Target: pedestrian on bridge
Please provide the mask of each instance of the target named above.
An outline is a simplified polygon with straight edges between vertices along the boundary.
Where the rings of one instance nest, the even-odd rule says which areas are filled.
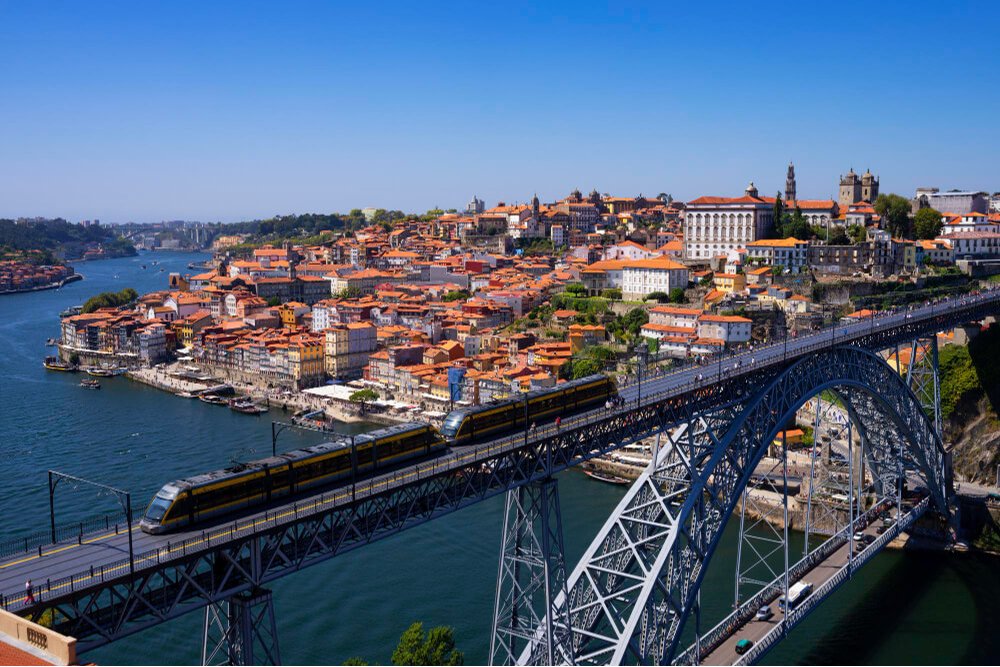
[[[33,594],[33,586],[30,578],[26,581],[25,588],[25,604],[35,604],[36,600]]]
[[[558,431],[560,429],[561,425],[561,416],[557,416],[555,420],[555,425]]]

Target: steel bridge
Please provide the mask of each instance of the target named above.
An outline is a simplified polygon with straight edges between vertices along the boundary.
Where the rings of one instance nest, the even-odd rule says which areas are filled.
[[[937,415],[936,333],[993,315],[1000,305],[1000,292],[990,292],[883,315],[661,375],[642,377],[620,389],[624,408],[593,410],[535,430],[453,449],[446,455],[245,516],[222,520],[195,531],[153,536],[123,525],[78,533],[72,540],[24,541],[24,548],[7,545],[0,561],[0,600],[4,607],[77,638],[80,653],[196,610],[205,610],[205,661],[238,664],[280,662],[269,582],[318,562],[495,495],[508,494],[491,651],[493,661],[539,663],[699,662],[726,640],[717,629],[701,634],[698,599],[703,577],[729,517],[738,506],[747,556],[738,567],[734,618],[743,620],[747,610],[810,569],[788,562],[788,494],[784,494],[785,529],[780,576],[760,578],[754,568],[775,570],[773,562],[754,542],[751,483],[776,436],[809,400],[821,393],[849,415],[848,520],[811,550],[808,522],[805,559],[809,565],[867,519],[859,502],[864,493],[881,506],[898,496],[903,478],[918,480],[930,497],[905,513],[896,500],[895,526],[862,552],[870,554],[929,507],[948,513],[948,470]],[[562,536],[555,473],[653,435],[659,443],[650,467],[625,496],[579,564],[568,575],[562,556]],[[911,365],[902,374],[888,366],[877,350],[910,348]],[[29,604],[22,594],[25,579],[35,581],[36,601]],[[782,635],[805,613],[793,610],[780,624]],[[761,588],[751,596],[740,597],[748,584]],[[757,653],[774,643],[760,642]]]

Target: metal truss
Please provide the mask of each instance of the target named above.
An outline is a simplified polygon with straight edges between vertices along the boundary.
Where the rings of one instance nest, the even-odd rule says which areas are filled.
[[[202,665],[281,665],[278,639],[275,621],[272,591],[263,589],[235,595],[222,602],[208,605],[205,610],[204,638],[202,652]]]
[[[866,421],[869,427],[861,435],[866,461],[881,485],[898,474],[896,461],[902,447],[927,484],[936,507],[946,512],[943,482],[943,452],[940,440],[909,387],[877,355],[854,348],[837,348],[803,358],[768,380],[751,386],[733,380],[713,407],[695,412],[677,425],[651,465],[627,493],[570,576],[568,596],[555,600],[560,613],[568,609],[573,632],[573,658],[577,664],[666,663],[674,658],[685,622],[694,614],[696,643],[699,632],[698,592],[706,569],[728,519],[770,443],[807,399],[825,390],[836,388],[850,399],[855,420]],[[527,664],[534,653],[525,650],[518,661]],[[851,490],[861,480],[850,479]]]
[[[831,347],[850,344],[877,351],[934,331],[995,314],[1000,291],[924,312],[899,326],[834,329],[788,360],[741,372],[724,383],[692,382],[646,397],[629,413],[593,414],[560,430],[544,429],[529,442],[518,436],[464,450],[464,454],[419,464],[357,485],[287,505],[263,518],[241,519],[201,534],[135,554],[135,572],[130,574],[127,560],[89,568],[84,558],[75,574],[46,582],[43,601],[22,611],[33,620],[45,619],[54,629],[77,638],[80,653],[241,593],[258,589],[278,578],[399,531],[532,482],[651,435],[686,426],[679,439],[668,441],[655,459],[661,464],[646,482],[661,489],[634,496],[639,505],[627,527],[631,548],[623,540],[605,566],[608,591],[629,579],[618,571],[632,565],[645,583],[627,595],[610,597],[575,589],[579,580],[571,577],[568,596],[570,610],[592,599],[611,600],[602,608],[571,616],[574,655],[606,653],[597,644],[629,636],[627,653],[637,659],[674,653],[679,629],[696,608],[702,568],[715,546],[718,534],[756,463],[756,447],[779,413],[788,418],[785,401],[850,379],[865,387],[894,388],[893,380],[875,367],[870,354]],[[913,466],[927,473],[933,494],[945,473],[941,456],[931,448],[924,414],[911,411],[916,399],[895,390],[879,396],[879,405],[893,416],[893,428],[904,432]],[[595,630],[602,615],[608,618],[606,630]]]
[[[906,379],[930,417],[938,434],[942,434],[942,422],[940,408],[940,382],[938,358],[938,343],[936,334],[931,336],[914,339],[909,347],[910,357],[905,369]],[[897,353],[897,363],[899,358]],[[904,372],[901,367],[900,372]]]
[[[513,664],[516,658],[531,641],[537,628],[544,634],[537,640],[538,663],[572,662],[568,615],[557,616],[553,604],[555,594],[566,594],[566,573],[562,526],[557,483],[552,477],[507,491],[506,505],[490,652],[490,664]]]
[[[293,504],[279,515],[241,520],[226,526],[224,531],[209,532],[135,555],[135,576],[128,575],[127,560],[49,583],[44,592],[44,603],[28,610],[31,619],[49,618],[54,629],[77,638],[80,653],[185,614],[262,587],[279,578],[368,543],[515,488],[551,477],[555,473],[643,438],[698,411],[747,394],[758,377],[773,377],[774,370],[763,370],[756,376],[722,386],[694,388],[654,401],[628,413],[597,414],[568,428],[542,430],[538,439],[525,443],[521,435],[470,451],[464,456],[432,461],[351,488],[341,489]]]

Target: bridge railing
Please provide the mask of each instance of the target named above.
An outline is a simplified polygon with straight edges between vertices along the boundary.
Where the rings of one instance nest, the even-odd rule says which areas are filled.
[[[63,543],[80,542],[89,534],[98,531],[125,531],[127,523],[124,512],[119,511],[85,518],[77,521],[58,524],[55,529],[55,538],[53,542],[51,530],[40,531],[0,542],[0,561],[22,554],[36,552],[45,547]],[[140,507],[132,510],[132,522],[138,521],[143,511]]]

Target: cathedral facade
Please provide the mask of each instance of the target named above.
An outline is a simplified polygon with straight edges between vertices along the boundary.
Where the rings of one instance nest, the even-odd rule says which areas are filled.
[[[868,170],[860,177],[851,169],[847,174],[841,177],[840,181],[838,202],[840,207],[845,210],[853,204],[863,201],[873,203],[879,193],[879,179]]]

